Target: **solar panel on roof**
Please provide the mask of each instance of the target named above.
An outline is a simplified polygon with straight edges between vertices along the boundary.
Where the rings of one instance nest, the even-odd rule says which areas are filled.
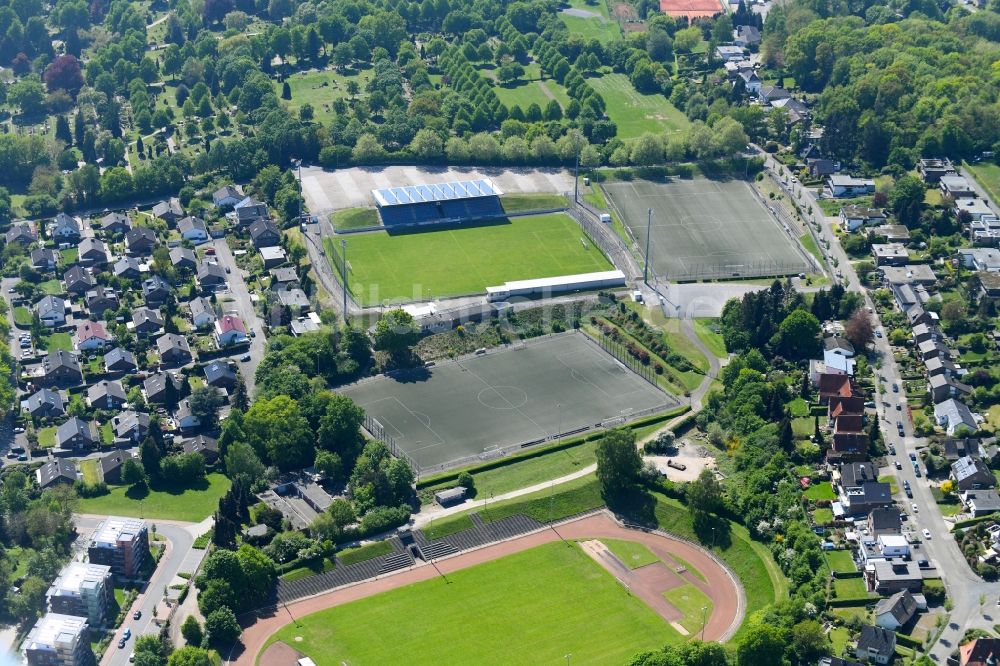
[[[378,205],[382,207],[413,204],[424,202],[440,202],[458,199],[465,199],[489,196],[497,196],[500,192],[487,180],[481,179],[472,181],[456,181],[445,183],[412,185],[403,187],[383,188],[371,190],[373,197]]]

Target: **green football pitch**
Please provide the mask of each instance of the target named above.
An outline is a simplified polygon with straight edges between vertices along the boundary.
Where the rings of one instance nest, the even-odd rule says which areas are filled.
[[[609,270],[614,268],[599,248],[594,245],[575,221],[567,215],[561,213],[534,216],[514,217],[499,223],[397,232],[378,231],[347,236],[346,241],[349,287],[356,300],[365,305],[405,302],[483,293],[488,286],[501,285],[507,281],[552,277]],[[340,245],[327,238],[326,250],[338,274]]]
[[[637,652],[681,641],[681,636],[663,619],[623,587],[575,544],[557,542],[449,574],[447,583],[439,577],[297,619],[299,626],[288,625],[274,636],[313,659],[317,664],[559,664],[571,653],[573,664],[618,664]]]

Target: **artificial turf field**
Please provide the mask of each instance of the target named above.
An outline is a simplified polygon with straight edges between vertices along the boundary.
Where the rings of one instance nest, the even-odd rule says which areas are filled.
[[[594,246],[579,225],[568,215],[558,213],[510,218],[497,223],[455,226],[444,229],[360,233],[346,238],[350,290],[359,302],[366,305],[412,301],[484,293],[487,286],[501,285],[507,281],[561,276],[609,270],[615,268],[598,247]],[[328,243],[326,247],[328,255],[341,249]],[[339,261],[334,257],[334,270],[339,272]]]
[[[632,596],[610,575],[573,543],[555,542],[447,575],[450,583],[437,578],[384,593],[297,619],[300,626],[288,625],[274,636],[320,664],[555,664],[564,662],[567,654],[572,654],[572,664],[623,664],[630,655],[682,640],[681,636],[642,601]]]
[[[675,179],[665,184],[648,181],[616,182],[603,185],[610,200],[640,246],[645,247],[648,208],[653,211],[650,239],[650,263],[655,274],[670,280],[688,280],[785,275],[811,271],[811,265],[795,242],[754,195],[748,184],[742,181],[716,181],[700,177],[690,180]]]
[[[580,332],[533,340],[521,347],[496,350],[486,355],[439,363],[432,367],[372,379],[339,389],[374,417],[421,471],[450,464],[458,460],[530,442],[539,442],[645,410],[668,409],[680,403],[626,368]]]

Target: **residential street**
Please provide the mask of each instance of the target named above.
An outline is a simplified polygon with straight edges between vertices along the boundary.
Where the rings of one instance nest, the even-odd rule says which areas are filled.
[[[991,616],[990,610],[996,609],[1000,593],[1000,583],[986,583],[972,572],[956,542],[951,535],[930,490],[926,475],[916,479],[909,456],[926,446],[926,440],[915,436],[906,406],[906,397],[901,376],[886,335],[881,338],[875,338],[875,351],[881,365],[877,372],[884,377],[874,398],[882,432],[887,445],[896,447],[896,456],[886,456],[889,463],[900,462],[902,469],[890,468],[901,489],[904,479],[910,483],[914,496],[911,501],[900,493],[899,498],[909,516],[904,528],[911,531],[911,538],[921,541],[913,559],[927,559],[938,571],[945,583],[948,596],[954,604],[948,624],[935,645],[927,654],[943,664],[966,630],[978,626],[989,629],[1000,612]],[[821,226],[820,238],[830,242],[829,256],[835,260],[847,288],[863,294],[877,328],[882,330],[882,324],[867,291],[863,289],[851,263],[818,205],[814,192],[797,184],[786,185],[782,182],[782,188],[797,199],[804,214],[811,208],[813,213],[808,222],[818,222]],[[767,167],[780,173],[788,173],[768,156]],[[931,540],[923,541],[919,535],[924,528],[932,533]],[[903,422],[905,437],[899,437],[896,427],[897,420]],[[909,506],[911,502],[917,504],[918,512],[915,516]],[[980,605],[980,595],[985,597],[985,610]],[[893,393],[892,384],[899,386],[899,393]],[[902,404],[902,410],[895,409],[897,404]]]
[[[241,269],[237,267],[235,259],[225,239],[215,240],[208,244],[215,248],[217,261],[227,272],[228,290],[217,294],[224,310],[237,313],[245,325],[248,336],[255,331],[255,336],[250,338],[250,361],[237,363],[245,381],[249,394],[254,395],[255,390],[254,373],[264,354],[266,342],[261,323],[258,317]],[[233,300],[228,303],[222,303],[227,296]],[[243,351],[235,356],[243,356]]]
[[[104,666],[127,666],[137,637],[146,634],[156,634],[160,628],[153,623],[154,610],[163,596],[163,590],[173,582],[179,571],[192,572],[204,551],[194,551],[200,557],[192,557],[193,544],[196,537],[194,533],[201,525],[159,521],[148,521],[149,526],[156,526],[156,533],[166,538],[168,543],[167,549],[153,575],[129,610],[127,618],[115,635],[100,663]],[[85,547],[90,534],[105,517],[86,514],[76,514],[75,519],[80,534],[81,547]],[[133,632],[124,649],[118,649],[117,643],[126,627]],[[139,620],[133,620],[132,615],[138,609],[142,613]]]

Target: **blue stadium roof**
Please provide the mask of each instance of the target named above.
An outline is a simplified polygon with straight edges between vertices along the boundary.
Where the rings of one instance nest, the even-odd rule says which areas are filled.
[[[503,193],[489,180],[482,179],[469,181],[456,181],[447,183],[427,184],[390,188],[385,188],[372,190],[372,194],[378,206],[382,207],[461,199],[467,199],[491,196],[498,196]]]

